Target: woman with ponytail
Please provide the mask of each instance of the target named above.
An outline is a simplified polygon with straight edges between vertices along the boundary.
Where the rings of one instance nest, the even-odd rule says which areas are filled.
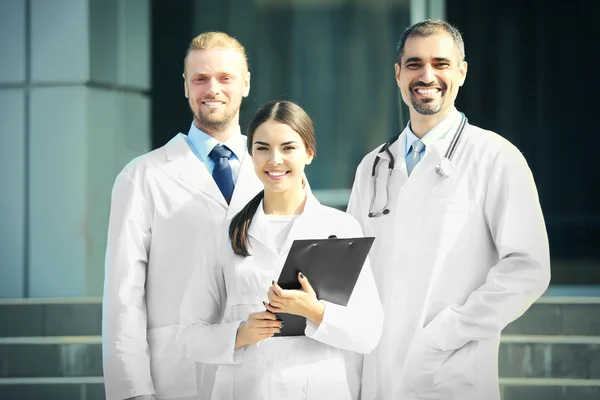
[[[316,144],[312,121],[299,105],[286,101],[274,101],[266,104],[257,111],[248,129],[248,150],[264,189],[235,216],[210,237],[209,251],[201,255],[197,268],[189,284],[181,309],[181,328],[177,341],[187,356],[198,362],[217,365],[211,400],[270,400],[301,399],[354,400],[359,397],[362,355],[373,350],[379,341],[383,317],[381,306],[370,266],[366,260],[347,307],[318,299],[309,282],[310,277],[299,274],[300,290],[283,290],[276,283],[292,243],[295,239],[324,239],[332,235],[342,238],[362,236],[360,226],[352,216],[335,209],[321,205],[306,186],[304,169],[316,156]],[[272,337],[282,329],[275,313],[297,314],[306,318],[305,336]]]

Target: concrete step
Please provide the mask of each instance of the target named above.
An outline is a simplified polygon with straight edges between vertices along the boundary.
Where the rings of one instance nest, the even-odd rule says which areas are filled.
[[[600,380],[600,337],[594,336],[508,335],[503,335],[499,355],[499,376],[509,378],[548,378]]]
[[[84,377],[80,378],[0,378],[0,400],[46,400],[50,399],[71,400],[104,400],[105,396],[102,377]],[[568,379],[561,380],[557,379],[501,378],[501,387],[502,400],[598,400],[600,396],[600,381],[584,381]]]
[[[504,378],[543,378],[600,380],[600,337],[548,336],[503,335],[499,353],[499,375]],[[89,336],[87,337],[42,337],[6,338],[0,339],[0,357],[3,361],[0,367],[0,378],[73,377],[102,376],[101,336]]]
[[[503,400],[598,400],[600,396],[600,337],[503,335],[500,350],[499,370]],[[83,337],[28,337],[0,339],[0,357],[3,361],[0,366],[0,400],[55,399],[104,400],[100,335]]]
[[[101,298],[83,298],[81,299],[30,299],[0,300],[0,337],[49,336],[80,336],[101,334]],[[544,296],[537,301],[524,315],[506,327],[503,333],[508,334],[553,335],[600,336],[600,297],[584,297]]]
[[[503,334],[548,335],[600,336],[600,297],[548,297],[541,298],[535,303],[519,318],[505,328]]]
[[[4,361],[0,366],[0,378],[35,378],[74,377],[102,376],[101,336],[85,336],[83,337],[38,337],[0,338],[0,359]]]
[[[79,378],[0,378],[0,399],[5,400],[105,400],[105,395],[102,377],[81,377]]]
[[[600,380],[554,379],[556,378],[500,378],[502,400],[596,400],[600,399]]]
[[[0,337],[49,336],[72,336],[101,335],[101,321],[102,315],[101,298],[70,298],[66,299],[8,299],[0,300]]]

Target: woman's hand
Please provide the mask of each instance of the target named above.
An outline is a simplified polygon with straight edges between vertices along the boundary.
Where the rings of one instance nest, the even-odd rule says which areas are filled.
[[[287,313],[302,316],[308,319],[318,327],[322,321],[324,313],[324,305],[318,301],[316,295],[307,278],[300,272],[297,277],[301,285],[301,290],[284,290],[274,281],[268,292],[269,304],[265,304],[266,309],[274,313]]]
[[[266,311],[249,314],[248,319],[239,326],[237,332],[235,344],[235,349],[237,349],[247,345],[255,344],[280,332],[283,322],[278,320],[274,314]]]

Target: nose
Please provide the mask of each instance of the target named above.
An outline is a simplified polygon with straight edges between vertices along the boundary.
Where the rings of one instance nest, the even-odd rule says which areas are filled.
[[[423,72],[420,78],[421,81],[427,84],[432,83],[436,81],[435,72],[435,70],[431,64],[425,64],[423,68]]]
[[[217,79],[213,78],[211,78],[208,82],[207,89],[208,93],[214,95],[216,95],[220,93],[220,84]]]
[[[282,163],[282,156],[281,152],[277,149],[276,149],[272,151],[270,155],[269,164],[274,166]]]

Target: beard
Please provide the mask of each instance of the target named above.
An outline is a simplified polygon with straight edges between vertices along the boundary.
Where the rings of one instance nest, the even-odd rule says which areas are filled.
[[[411,102],[414,108],[419,114],[426,115],[432,115],[438,113],[442,108],[444,99],[442,98],[440,102],[436,104],[434,103],[435,99],[425,99],[420,102],[411,95]]]
[[[409,86],[410,94],[410,99],[415,111],[422,115],[432,115],[438,113],[442,108],[444,103],[447,86],[442,82],[435,84],[426,84],[422,82],[416,82]],[[419,100],[413,95],[413,89],[418,86],[419,87],[427,87],[436,86],[437,85],[442,89],[443,93],[440,99],[439,103],[435,103],[436,99],[427,98]]]
[[[223,110],[218,110],[215,112],[206,111],[208,112],[202,112],[199,105],[195,110],[190,100],[190,108],[195,118],[195,119],[203,130],[208,133],[221,130],[230,124],[236,116],[240,108],[241,100],[239,105],[228,103],[230,104],[225,105]],[[209,100],[208,98],[203,100]],[[201,102],[197,103],[201,105]]]

